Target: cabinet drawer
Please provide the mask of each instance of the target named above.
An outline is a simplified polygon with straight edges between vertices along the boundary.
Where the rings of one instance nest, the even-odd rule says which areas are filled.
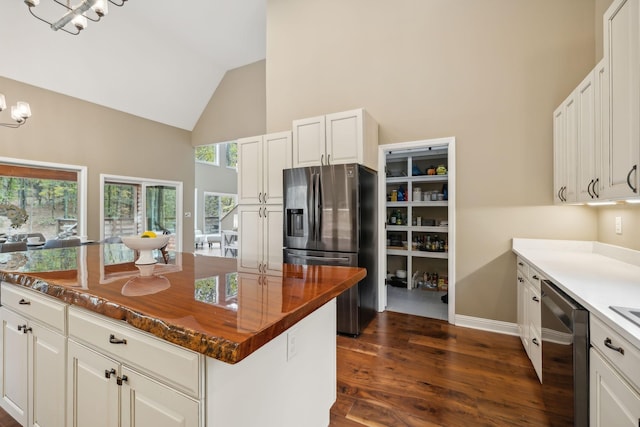
[[[128,364],[189,395],[198,398],[200,394],[201,358],[200,354],[164,341],[145,332],[136,329],[126,324],[70,306],[69,313],[69,338],[80,340],[101,352],[111,356],[123,364]],[[112,334],[116,340],[125,340],[126,343],[117,344],[109,342]]]
[[[528,268],[528,278],[529,282],[538,292],[539,293],[541,289],[541,282],[543,279],[541,274],[534,268],[530,266]]]
[[[521,258],[517,256],[517,271],[518,275],[523,277],[524,279],[528,278],[529,271],[529,267],[527,263]]]
[[[612,363],[632,384],[638,390],[640,390],[640,371],[638,368],[640,365],[640,349],[635,347],[606,325],[594,316],[591,316],[590,331],[590,337],[592,346],[596,347],[605,357],[609,359]],[[621,349],[624,354],[611,348],[607,347],[607,343],[612,347]]]
[[[33,290],[22,288],[18,286],[5,283],[1,283],[1,291],[2,305],[6,306],[18,313],[26,317],[40,322],[66,335],[66,318],[67,304]]]

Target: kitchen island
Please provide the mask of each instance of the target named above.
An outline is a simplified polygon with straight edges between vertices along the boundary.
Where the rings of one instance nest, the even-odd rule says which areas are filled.
[[[61,422],[42,425],[83,425],[83,420],[92,420],[93,425],[125,425],[266,426],[329,425],[329,410],[336,397],[335,297],[366,276],[364,268],[283,265],[282,277],[236,273],[236,259],[206,257],[185,253],[172,253],[169,264],[155,264],[150,276],[144,278],[133,263],[133,252],[120,244],[0,254],[2,340],[3,348],[2,371],[2,406],[16,418],[30,424],[53,417]],[[21,381],[16,369],[28,369],[29,385],[11,388],[11,382]]]

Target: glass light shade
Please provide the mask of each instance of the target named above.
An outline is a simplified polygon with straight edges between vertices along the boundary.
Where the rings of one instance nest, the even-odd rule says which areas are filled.
[[[17,102],[17,106],[18,114],[23,118],[27,118],[31,117],[31,113],[30,106],[27,102]]]
[[[81,15],[76,15],[71,21],[74,26],[79,30],[84,30],[87,26],[87,19],[85,16]]]
[[[29,6],[27,7],[34,7],[39,5],[39,0],[27,0],[23,1]]]
[[[4,95],[2,94],[0,94],[0,111],[6,109],[6,100]]]
[[[24,119],[20,114],[17,106],[12,106],[11,109],[11,118],[14,120],[18,123],[23,123],[24,121]]]
[[[108,4],[107,0],[97,0],[95,4],[91,7],[97,15],[101,17],[107,15],[108,13]]]

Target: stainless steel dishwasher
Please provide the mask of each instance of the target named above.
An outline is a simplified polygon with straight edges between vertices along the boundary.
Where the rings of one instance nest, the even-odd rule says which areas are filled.
[[[589,410],[589,312],[550,281],[544,279],[541,286],[542,366],[542,379],[543,399],[548,410],[554,415],[550,421],[552,426],[588,426]]]

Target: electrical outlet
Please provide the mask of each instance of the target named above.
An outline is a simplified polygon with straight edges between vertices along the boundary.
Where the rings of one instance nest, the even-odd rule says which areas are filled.
[[[297,353],[297,328],[291,328],[287,333],[287,361],[291,360]]]
[[[622,233],[622,219],[620,216],[616,216],[615,219],[615,233],[621,235]]]

